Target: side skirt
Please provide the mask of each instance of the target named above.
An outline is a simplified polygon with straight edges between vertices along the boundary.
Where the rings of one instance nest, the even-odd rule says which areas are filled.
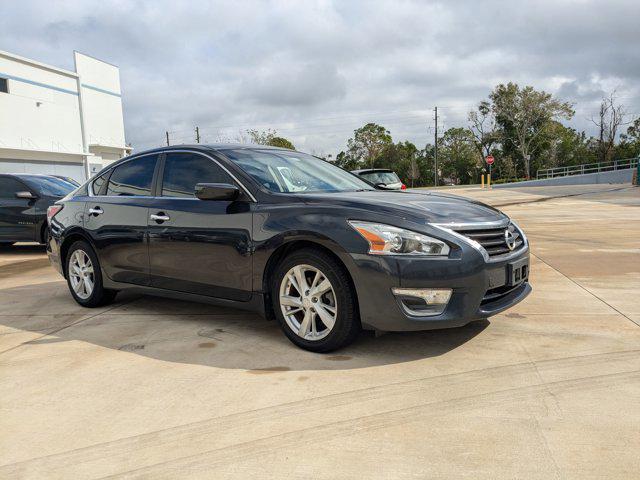
[[[103,280],[104,288],[117,290],[134,292],[146,295],[189,301],[239,309],[256,313],[265,318],[267,318],[265,311],[265,300],[263,294],[252,292],[251,297],[248,301],[239,301],[212,297],[189,293],[163,289],[154,287],[137,285],[115,282],[109,279],[104,275]]]

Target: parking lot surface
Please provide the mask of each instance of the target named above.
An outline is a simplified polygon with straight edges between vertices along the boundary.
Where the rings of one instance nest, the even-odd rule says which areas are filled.
[[[351,347],[325,356],[300,350],[288,342],[275,323],[239,311],[160,298],[122,294],[114,305],[90,311],[74,303],[64,282],[49,265],[42,247],[23,245],[0,252],[0,478],[100,478],[109,476],[133,478],[390,478],[638,478],[640,466],[640,188],[618,185],[528,188],[489,191],[472,188],[450,191],[497,205],[519,222],[529,236],[532,250],[531,281],[535,291],[520,305],[498,316],[457,329],[415,333],[363,334]]]

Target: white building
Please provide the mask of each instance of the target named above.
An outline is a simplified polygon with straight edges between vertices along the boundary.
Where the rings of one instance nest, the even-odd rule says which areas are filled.
[[[79,53],[74,52],[75,72],[61,69],[5,52],[0,51],[0,173],[47,173],[72,177],[79,181],[84,180],[109,163],[126,155],[131,150],[126,145],[125,140],[119,72],[118,67]]]

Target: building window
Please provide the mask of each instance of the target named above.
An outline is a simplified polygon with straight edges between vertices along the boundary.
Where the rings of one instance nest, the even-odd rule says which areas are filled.
[[[5,78],[1,78],[0,76],[0,92],[8,93],[8,80]]]

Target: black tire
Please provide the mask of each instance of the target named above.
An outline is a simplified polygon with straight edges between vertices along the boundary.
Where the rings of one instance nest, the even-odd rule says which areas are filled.
[[[45,222],[42,227],[41,230],[40,235],[40,239],[39,243],[45,246],[48,242],[49,234],[49,228],[47,223]]]
[[[65,270],[68,287],[75,301],[82,306],[89,308],[93,308],[103,306],[112,302],[117,295],[117,291],[106,289],[103,287],[102,274],[98,258],[93,249],[86,241],[76,241],[70,247],[64,260]],[[76,251],[83,251],[89,258],[93,267],[93,288],[90,295],[86,298],[79,296],[74,289],[72,283],[69,264],[70,260]]]
[[[275,270],[271,286],[271,293],[273,308],[277,319],[284,333],[295,345],[306,350],[321,353],[329,352],[346,346],[352,342],[361,330],[361,325],[358,313],[356,296],[347,272],[343,265],[332,256],[319,249],[305,248],[294,252],[281,261]],[[329,333],[323,338],[316,340],[309,340],[298,335],[286,321],[280,303],[280,289],[285,277],[290,270],[298,265],[306,265],[318,269],[329,281],[333,287],[332,291],[336,309],[335,322]]]

